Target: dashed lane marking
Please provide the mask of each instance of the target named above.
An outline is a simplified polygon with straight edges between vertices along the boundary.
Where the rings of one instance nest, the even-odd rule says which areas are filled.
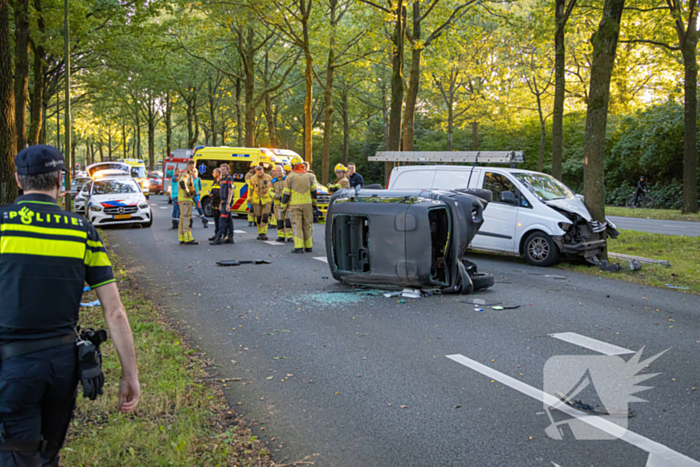
[[[285,243],[281,242],[271,241],[264,241],[264,243],[269,244],[273,246],[285,246]]]
[[[314,257],[313,259],[326,263],[328,263],[327,257]]]
[[[601,353],[610,356],[636,353],[633,351],[611,344],[572,332],[561,333],[549,334],[551,337]]]

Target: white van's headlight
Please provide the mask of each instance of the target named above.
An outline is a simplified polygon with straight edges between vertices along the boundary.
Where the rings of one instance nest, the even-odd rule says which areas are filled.
[[[97,205],[91,205],[90,208],[91,211],[95,212],[99,212],[103,210],[101,206]]]
[[[559,224],[558,222],[559,227],[564,231],[567,232],[571,229],[572,225],[572,224],[564,222],[560,222]]]
[[[147,209],[148,207],[148,203],[143,203],[139,205],[139,208],[142,209]]]

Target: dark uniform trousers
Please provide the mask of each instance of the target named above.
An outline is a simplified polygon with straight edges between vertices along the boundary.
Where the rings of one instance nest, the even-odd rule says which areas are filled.
[[[77,352],[76,345],[72,343],[61,346],[5,360],[0,362],[0,433],[4,439],[23,440],[33,442],[42,439],[46,442],[43,452],[25,452],[0,450],[0,467],[20,467],[59,466],[58,454],[63,444],[75,405],[78,379]]]

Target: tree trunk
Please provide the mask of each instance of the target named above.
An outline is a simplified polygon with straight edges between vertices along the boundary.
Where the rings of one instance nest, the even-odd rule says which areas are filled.
[[[108,161],[112,162],[112,139],[111,126],[108,130]]]
[[[454,114],[453,105],[448,105],[447,137],[446,151],[453,151],[453,132]]]
[[[271,148],[278,148],[278,142],[276,133],[276,129],[271,97],[267,92],[264,99],[265,103],[265,115],[267,123],[268,129],[269,143]]]
[[[698,198],[697,175],[698,160],[697,137],[697,91],[698,69],[696,53],[697,39],[693,42],[688,40],[682,50],[684,65],[684,149],[682,213],[693,213],[698,212]],[[688,34],[694,34],[690,30]]]
[[[605,193],[604,174],[605,140],[611,77],[613,70],[622,14],[625,0],[605,0],[602,17],[598,29],[591,38],[593,48],[590,72],[590,86],[587,110],[586,126],[584,142],[584,195],[585,203],[593,219],[601,222],[605,222]]]
[[[241,80],[236,78],[235,87],[235,98],[236,120],[237,144],[238,147],[242,147],[244,142],[243,137],[243,127],[241,117],[240,95],[241,93]]]
[[[122,122],[122,142],[123,154],[123,158],[127,158],[127,148],[126,129],[126,125],[124,119]]]
[[[413,38],[412,57],[408,88],[406,94],[406,100],[404,112],[403,129],[403,151],[411,151],[413,147],[415,110],[420,83],[420,72],[422,49],[423,45],[421,42],[421,22],[420,1],[414,0],[413,5]]]
[[[140,124],[140,120],[137,112],[136,121],[136,145],[134,153],[135,158],[140,159],[141,159],[141,141]]]
[[[9,0],[0,0],[0,206],[10,204],[17,198],[17,186],[14,176],[16,170],[14,162],[14,158],[17,152],[17,144],[15,119],[12,56],[10,37],[9,10]]]
[[[98,150],[100,157],[100,162],[105,162],[104,158],[103,145],[103,141],[101,137],[98,143]]]
[[[44,100],[43,96],[44,86],[44,68],[45,48],[41,37],[35,41],[33,51],[34,55],[33,72],[33,88],[30,106],[30,127],[27,137],[29,145],[34,145],[39,143],[43,122],[44,113],[43,112]],[[37,20],[39,32],[43,35],[45,28],[40,0],[34,0],[34,5],[37,12]]]
[[[566,17],[565,12],[566,0],[555,0],[555,22],[556,26],[554,39],[555,45],[555,88],[553,108],[552,139],[552,176],[562,181],[563,136],[563,120],[565,97],[566,73],[565,64],[566,58],[565,31]],[[574,2],[576,0],[568,0]]]
[[[245,53],[247,62],[245,76],[244,91],[245,97],[245,147],[255,147],[255,123],[256,117],[255,94],[255,59],[254,36],[254,30],[252,26],[248,26],[248,36]]]
[[[538,108],[538,115],[541,129],[540,140],[540,144],[538,160],[538,171],[543,172],[544,155],[546,135],[546,123],[543,115],[541,99],[541,94],[537,89],[537,85],[535,80],[535,89],[538,93],[537,92],[536,97]]]
[[[336,39],[332,37],[330,43],[330,48],[328,56],[328,60],[326,70],[326,81],[324,89],[324,125],[322,149],[322,184],[327,186],[329,182],[330,164],[330,151],[333,121],[332,120],[334,110],[332,97],[334,74],[333,62],[335,61],[333,47]]]
[[[166,126],[166,157],[170,157],[172,150],[172,104],[169,92],[166,96],[165,124]]]
[[[26,133],[26,110],[28,98],[29,52],[30,48],[29,33],[29,0],[16,0],[14,7],[15,29],[15,46],[16,50],[14,83],[15,87],[15,117],[17,144],[17,150],[19,151],[25,148],[27,144]]]
[[[349,162],[349,152],[350,130],[349,116],[348,97],[348,90],[345,84],[341,93],[343,120],[343,164],[347,166]]]
[[[395,27],[391,38],[392,42],[392,61],[391,94],[388,145],[387,151],[399,151],[401,140],[401,118],[404,93],[404,79],[403,74],[406,10],[403,2],[399,2],[396,12]]]
[[[472,150],[474,151],[478,151],[479,146],[478,131],[478,121],[474,120],[476,121],[472,121],[471,125],[472,133]]]
[[[305,91],[304,114],[304,154],[305,160],[311,168],[313,161],[312,145],[313,107],[313,60],[310,52],[308,49],[304,52],[305,58]],[[308,31],[306,25],[304,27],[304,32],[308,45]]]
[[[215,98],[214,94],[215,90],[212,89],[212,85],[210,81],[209,94],[208,98],[209,102],[210,122],[210,126],[212,142],[211,145],[215,147],[217,144],[216,118],[216,111]]]
[[[150,99],[148,105],[148,145],[149,167],[152,172],[155,166],[155,123],[156,118],[153,99]]]

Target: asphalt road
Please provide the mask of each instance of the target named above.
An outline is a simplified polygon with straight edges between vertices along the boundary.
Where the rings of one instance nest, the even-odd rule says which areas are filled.
[[[691,222],[635,218],[610,216],[606,216],[616,225],[618,229],[627,230],[631,230],[669,235],[700,236],[700,222]]]
[[[405,301],[350,289],[334,281],[326,264],[314,258],[323,256],[323,229],[316,228],[314,254],[291,255],[289,243],[278,246],[255,241],[256,233],[241,219],[235,219],[236,245],[210,247],[204,240],[213,233],[195,220],[194,235],[201,246],[179,246],[175,232],[168,229],[170,209],[163,197],[151,197],[156,219],[151,229],[111,229],[106,234],[113,248],[133,268],[154,301],[164,306],[195,344],[217,362],[220,376],[244,378],[223,388],[233,408],[257,423],[256,434],[270,446],[274,460],[291,462],[310,456],[317,466],[639,466],[682,465],[674,452],[700,461],[700,308],[700,297],[569,272],[529,267],[521,261],[485,256],[474,257],[481,270],[495,274],[497,283],[486,292],[467,296],[435,296]],[[628,394],[633,354],[603,356],[604,342],[634,352],[644,348],[642,361],[665,351],[654,363],[636,370],[660,374],[642,384],[653,388],[636,395],[650,402],[629,402],[635,417],[615,419],[629,426],[622,439],[582,440],[603,437],[602,431],[582,432],[580,420],[566,424],[567,415],[544,407],[540,399],[545,385],[560,384],[564,393],[580,379],[589,385],[573,398],[595,407]],[[214,261],[221,259],[270,259],[270,265],[217,267]],[[469,299],[497,300],[518,309],[477,311]],[[553,439],[544,432],[551,423],[562,421],[562,440]],[[552,333],[577,333],[568,341],[552,337]],[[594,339],[587,347],[573,343],[582,336]]]

